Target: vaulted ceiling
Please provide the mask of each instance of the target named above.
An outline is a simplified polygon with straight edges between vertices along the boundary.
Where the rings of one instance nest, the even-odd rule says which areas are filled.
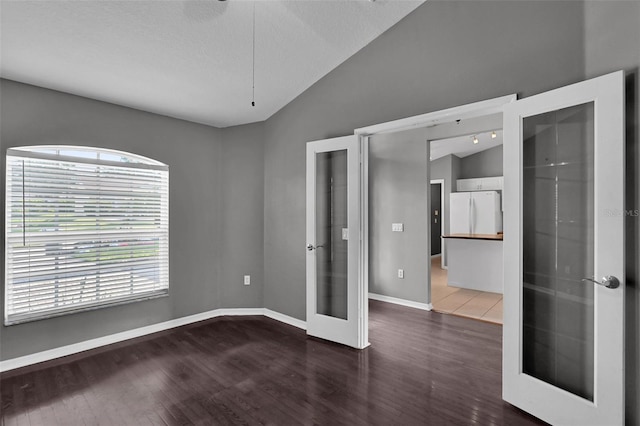
[[[224,2],[214,0],[120,1],[60,1],[2,0],[0,8],[1,28],[0,32],[1,50],[0,75],[5,78],[182,119],[222,127],[265,120],[321,78],[419,6],[423,1],[255,1],[231,0]],[[254,9],[255,13],[255,46],[254,41]]]

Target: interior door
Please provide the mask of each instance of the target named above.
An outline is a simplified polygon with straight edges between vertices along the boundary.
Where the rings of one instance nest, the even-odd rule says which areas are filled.
[[[365,324],[367,301],[361,268],[363,255],[362,234],[360,217],[361,173],[359,138],[355,135],[307,143],[307,334],[357,348],[363,348],[368,344]]]
[[[621,71],[514,102],[505,106],[504,113],[504,220],[504,251],[505,255],[503,353],[503,399],[552,424],[569,425],[622,425],[624,421],[624,231],[624,172],[623,109],[624,77]]]
[[[436,255],[441,253],[442,220],[441,197],[441,183],[431,183],[431,191],[430,195],[431,201],[431,256]]]

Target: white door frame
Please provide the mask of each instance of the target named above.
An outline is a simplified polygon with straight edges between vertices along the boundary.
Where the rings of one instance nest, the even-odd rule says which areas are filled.
[[[446,269],[446,252],[444,246],[444,241],[442,237],[444,235],[446,222],[446,217],[445,212],[446,208],[445,203],[445,179],[430,179],[430,184],[441,184],[441,208],[440,213],[441,229],[441,264],[441,268]]]
[[[368,290],[369,286],[368,278],[369,262],[368,249],[369,245],[368,218],[369,214],[368,195],[368,162],[369,140],[372,136],[412,129],[427,127],[491,115],[503,112],[504,106],[517,100],[517,94],[512,94],[504,96],[419,115],[355,129],[354,133],[358,136],[360,143],[362,165],[361,170],[361,215],[360,220],[362,232],[361,253],[363,254],[361,260],[361,275],[364,281],[364,288]],[[427,274],[428,292],[427,301],[419,304],[428,306],[431,311],[431,271],[429,262]],[[364,313],[363,324],[368,336],[368,308],[360,310]],[[360,300],[361,306],[368,307],[367,291],[364,291],[363,300]],[[397,299],[400,304],[411,306],[417,303],[410,301],[401,301],[407,303],[402,303]],[[427,251],[430,254],[430,242],[428,238]],[[430,221],[428,220],[429,226],[427,230],[430,236]],[[426,205],[430,208],[429,198]]]

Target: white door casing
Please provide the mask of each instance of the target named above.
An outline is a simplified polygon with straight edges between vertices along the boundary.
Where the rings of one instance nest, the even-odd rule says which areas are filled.
[[[504,111],[504,261],[503,399],[552,424],[567,425],[622,425],[624,421],[624,298],[625,292],[624,257],[624,75],[621,71],[534,96],[506,105]],[[581,282],[585,286],[593,286],[592,299],[593,312],[592,345],[593,368],[585,377],[592,377],[592,395],[588,397],[578,395],[525,372],[523,357],[538,360],[529,345],[525,355],[524,328],[525,317],[532,313],[523,309],[523,293],[530,291],[530,284],[523,285],[523,235],[527,232],[523,227],[523,214],[533,214],[524,210],[525,197],[535,197],[531,191],[525,193],[523,185],[525,173],[523,169],[524,154],[523,130],[526,119],[588,104],[592,105],[593,127],[592,198],[587,199],[594,204],[588,220],[593,243],[592,263],[595,280],[602,281],[604,276],[616,276],[620,282],[619,288],[609,288],[589,282]],[[579,324],[584,318],[579,316],[573,319],[565,312],[557,312],[557,327]],[[559,347],[571,339],[556,332],[555,343]],[[572,360],[554,359],[556,370]],[[560,294],[559,289],[554,297],[569,299],[574,295]],[[556,205],[564,200],[556,192]],[[556,208],[556,224],[560,220]],[[546,362],[541,355],[537,362]],[[557,290],[544,290],[551,294]],[[565,166],[560,163],[551,166]]]

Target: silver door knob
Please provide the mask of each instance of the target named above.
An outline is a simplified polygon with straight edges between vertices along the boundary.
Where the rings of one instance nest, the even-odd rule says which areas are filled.
[[[619,288],[620,284],[619,280],[614,276],[604,276],[601,281],[594,280],[593,278],[583,278],[582,281],[584,282],[589,281],[587,282],[592,282],[599,285],[612,289]]]
[[[308,251],[312,251],[316,248],[311,244],[308,244],[306,247]]]

